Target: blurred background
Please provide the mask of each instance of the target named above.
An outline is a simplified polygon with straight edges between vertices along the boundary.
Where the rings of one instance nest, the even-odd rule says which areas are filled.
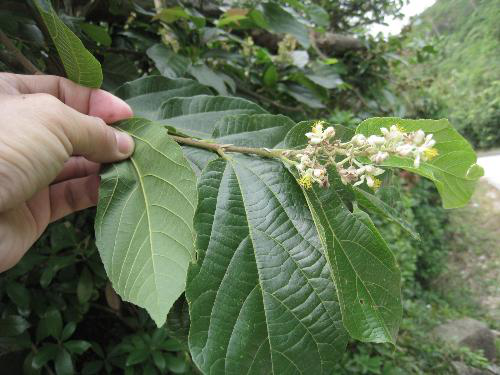
[[[273,113],[282,113],[296,120],[321,119],[353,127],[366,117],[447,118],[476,147],[486,171],[469,206],[445,212],[433,184],[409,173],[397,173],[391,195],[398,197],[393,204],[422,234],[421,242],[408,237],[397,225],[378,220],[377,225],[397,257],[403,275],[404,317],[396,347],[351,342],[335,374],[500,374],[500,151],[500,23],[500,0],[308,0],[304,1],[154,0],[54,0],[53,5],[59,15],[103,65],[105,90],[113,91],[128,81],[150,74],[196,79],[219,94],[249,98]],[[166,328],[158,329],[143,310],[121,301],[108,282],[93,240],[93,209],[55,222],[18,265],[0,276],[0,373],[5,374],[195,374],[186,346],[188,316],[182,299],[174,308]],[[64,70],[30,1],[0,0],[0,70],[21,73],[45,72],[64,76]]]

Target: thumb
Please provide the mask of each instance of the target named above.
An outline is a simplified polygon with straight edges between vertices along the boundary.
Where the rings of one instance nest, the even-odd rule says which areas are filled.
[[[112,162],[128,158],[132,153],[134,149],[134,142],[131,136],[112,127],[107,125],[101,118],[85,115],[64,104],[57,99],[51,96],[47,96],[46,99],[57,101],[61,107],[61,111],[57,111],[59,114],[58,123],[59,136],[70,155],[77,155],[82,156],[91,161],[102,163]]]

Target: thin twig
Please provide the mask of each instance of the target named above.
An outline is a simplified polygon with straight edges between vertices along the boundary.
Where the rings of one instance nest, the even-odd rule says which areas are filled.
[[[2,31],[0,29],[0,41],[14,56],[19,63],[28,73],[33,74],[43,74],[34,64],[30,62],[14,44],[10,38]]]
[[[248,154],[252,154],[268,158],[283,158],[282,150],[273,150],[262,148],[240,147],[242,146],[227,145],[214,143],[195,140],[191,138],[170,135],[178,143],[190,146],[208,150],[215,152],[224,157],[226,152],[231,152]]]

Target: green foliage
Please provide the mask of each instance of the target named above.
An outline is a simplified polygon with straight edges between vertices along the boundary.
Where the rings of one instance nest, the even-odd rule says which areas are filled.
[[[417,104],[417,108],[412,108],[416,116],[447,117],[475,145],[484,149],[500,145],[500,134],[497,129],[500,116],[500,69],[498,63],[500,56],[498,37],[500,30],[498,20],[498,0],[489,0],[474,2],[463,0],[440,0],[422,14],[407,36],[407,44],[425,43],[435,50],[422,64],[413,66],[405,71],[401,71],[399,75],[413,79],[417,76],[421,83],[422,93],[412,92],[412,97],[428,98]]]
[[[400,46],[371,39],[348,39],[352,47],[331,52],[319,39],[337,31],[351,31],[386,13],[395,14],[402,1],[373,0],[361,5],[351,2],[321,4],[310,2],[234,2],[233,8],[170,4],[153,10],[126,2],[112,1],[86,7],[67,1],[59,19],[54,9],[37,5],[69,78],[81,83],[80,67],[94,73],[88,75],[97,82],[101,71],[92,60],[84,62],[88,52],[75,34],[80,35],[103,63],[104,85],[129,103],[138,117],[114,125],[136,138],[136,150],[130,160],[104,167],[95,224],[97,251],[86,219],[77,225],[58,224],[39,242],[40,253],[32,252],[5,277],[0,293],[0,326],[8,326],[6,342],[25,356],[25,372],[52,369],[57,373],[187,373],[194,370],[190,357],[202,373],[308,373],[329,374],[337,370],[349,337],[362,341],[397,344],[396,338],[402,315],[400,272],[396,260],[406,256],[383,239],[370,215],[378,215],[402,232],[416,234],[393,204],[395,199],[386,183],[378,193],[342,185],[334,168],[329,171],[331,187],[306,189],[297,184],[294,165],[280,149],[303,147],[312,122],[299,120],[323,117],[346,120],[347,127],[334,125],[339,139],[349,140],[359,118],[386,111],[382,105],[395,98],[386,88],[390,52]],[[355,132],[370,135],[397,121],[410,131],[421,128],[436,135],[440,157],[415,169],[405,159],[389,159],[388,166],[411,170],[435,181],[446,207],[465,205],[481,172],[470,145],[443,120],[410,121],[393,118],[375,118],[363,121]],[[362,354],[353,359],[361,373],[380,372],[381,360]],[[403,261],[403,279],[417,278],[414,263],[428,258],[425,252]],[[55,55],[31,53],[39,65],[47,64],[47,71],[61,73]],[[56,30],[77,52],[69,54],[55,34]],[[143,310],[122,302],[114,290],[125,300],[146,308],[158,329]],[[290,117],[270,112],[283,109]]]

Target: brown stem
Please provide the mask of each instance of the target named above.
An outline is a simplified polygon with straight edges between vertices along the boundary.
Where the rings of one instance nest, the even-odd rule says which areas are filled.
[[[0,29],[0,41],[14,56],[19,63],[28,73],[33,74],[43,74],[35,65],[30,62],[14,44],[10,38],[2,31]]]
[[[225,152],[232,152],[239,153],[252,154],[268,158],[283,158],[282,150],[270,150],[263,148],[257,148],[245,147],[230,145],[219,144],[207,142],[200,141],[189,138],[172,135],[170,136],[178,143],[190,146],[208,150],[218,153],[221,157],[225,157]]]

